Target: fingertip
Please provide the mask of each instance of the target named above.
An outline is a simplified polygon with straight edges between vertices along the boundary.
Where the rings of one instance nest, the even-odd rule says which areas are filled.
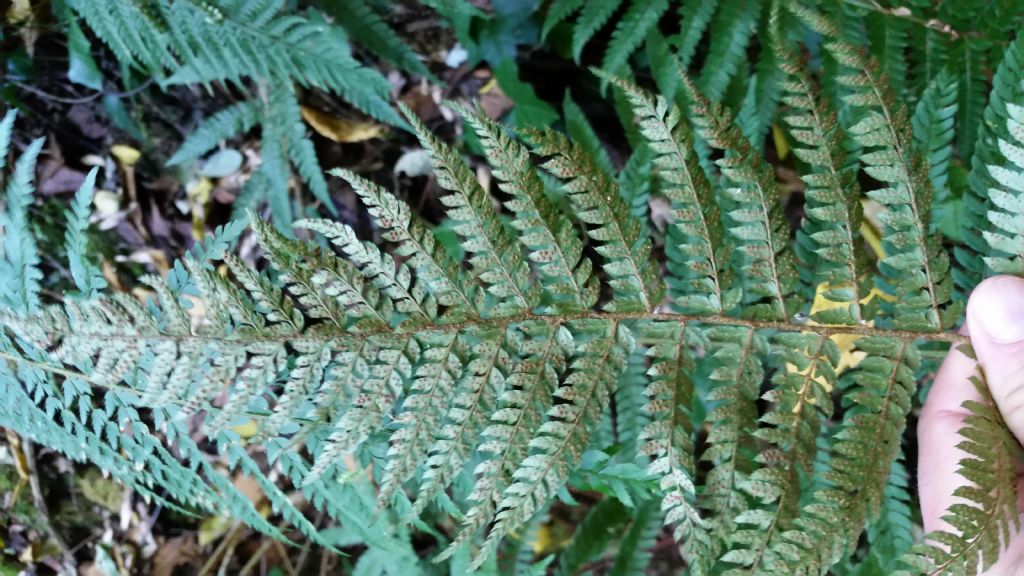
[[[997,276],[986,279],[975,288],[968,301],[967,312],[968,321],[975,329],[976,334],[981,331],[988,340],[1001,344],[1012,344],[1024,341],[1024,279],[1013,276]]]

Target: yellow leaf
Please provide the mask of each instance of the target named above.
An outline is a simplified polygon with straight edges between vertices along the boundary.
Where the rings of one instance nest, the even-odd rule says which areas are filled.
[[[772,124],[772,136],[779,160],[784,160],[788,155],[790,150],[784,134],[778,125]]]
[[[223,516],[213,516],[203,520],[200,525],[199,529],[198,540],[200,546],[204,546],[219,539],[226,534],[231,527],[233,522],[231,518]]]
[[[540,555],[546,553],[552,546],[551,530],[549,524],[544,524],[538,529],[536,539],[532,544],[535,555]]]
[[[258,427],[254,420],[249,419],[246,423],[234,427],[231,429],[244,439],[252,438],[258,431]]]
[[[192,180],[186,187],[186,194],[190,204],[192,219],[192,234],[195,241],[202,241],[205,235],[206,218],[207,207],[210,201],[212,191],[214,187],[213,183],[211,179],[204,176],[196,180]]]
[[[8,23],[13,25],[25,22],[32,16],[32,9],[30,0],[14,0],[11,3],[6,15]]]
[[[479,94],[486,94],[498,86],[497,79],[493,77],[479,89]]]
[[[128,145],[118,144],[111,147],[110,152],[123,167],[133,166],[141,157],[141,152],[137,149]]]
[[[383,125],[367,120],[351,120],[326,114],[312,108],[301,106],[302,117],[316,132],[333,141],[341,143],[350,143],[363,141],[379,137],[387,129]]]

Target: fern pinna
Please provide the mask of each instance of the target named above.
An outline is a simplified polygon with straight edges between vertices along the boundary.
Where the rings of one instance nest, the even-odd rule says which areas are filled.
[[[189,254],[167,277],[143,277],[151,298],[101,293],[104,281],[86,251],[85,214],[95,174],[88,179],[69,214],[67,248],[76,289],[59,304],[41,305],[39,258],[27,218],[38,141],[24,150],[7,184],[0,263],[2,425],[81,460],[93,462],[146,497],[175,509],[223,512],[283,541],[297,533],[327,547],[335,544],[308,518],[296,494],[417,570],[415,554],[399,537],[409,527],[375,518],[373,501],[351,479],[368,473],[376,485],[376,505],[409,522],[433,509],[450,515],[434,560],[471,556],[470,569],[490,570],[547,507],[575,473],[612,478],[615,458],[643,463],[641,503],[620,485],[619,502],[637,507],[614,570],[642,572],[659,509],[692,574],[820,574],[837,565],[862,574],[861,534],[886,551],[885,572],[964,573],[992,563],[1005,533],[1018,528],[1013,464],[1019,449],[991,402],[970,404],[962,469],[975,485],[949,513],[958,533],[933,534],[940,546],[912,545],[901,443],[925,357],[937,344],[963,345],[965,338],[950,331],[962,310],[951,262],[930,210],[934,194],[949,194],[948,161],[954,138],[956,87],[945,71],[924,83],[913,114],[906,108],[891,64],[844,37],[832,16],[789,2],[774,4],[765,28],[779,78],[783,117],[806,191],[805,215],[793,234],[774,173],[729,109],[708,94],[716,80],[692,80],[680,61],[678,100],[650,93],[609,71],[598,72],[629,104],[655,178],[654,192],[669,205],[664,267],[657,262],[654,235],[637,217],[631,194],[584,138],[576,142],[551,129],[514,134],[476,110],[453,105],[476,134],[502,194],[493,198],[459,156],[408,110],[402,110],[432,162],[457,247],[440,243],[429,224],[390,192],[349,170],[332,171],[352,186],[383,242],[367,242],[345,223],[304,219],[293,224],[318,242],[289,237],[256,216],[250,223],[269,265],[260,271],[230,253],[242,226],[231,224]],[[957,283],[969,289],[971,276],[1019,271],[1024,163],[1018,39],[1009,49],[973,148],[971,216],[991,223],[960,249]],[[793,40],[797,29],[822,38],[841,103],[825,99]],[[881,240],[877,261],[864,256],[864,200],[880,208]],[[625,525],[622,505],[602,502],[582,526]],[[274,519],[231,484],[235,473],[255,478]],[[578,571],[583,540],[566,550],[560,565]],[[0,124],[0,159],[5,159],[14,116]],[[594,19],[616,3],[587,3],[581,14]],[[226,110],[223,121],[234,126],[244,116]]]

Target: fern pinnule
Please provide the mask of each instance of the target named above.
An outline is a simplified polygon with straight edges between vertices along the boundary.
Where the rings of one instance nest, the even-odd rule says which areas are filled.
[[[618,322],[586,319],[569,323],[568,327],[574,338],[572,357],[568,363],[568,375],[562,379],[553,396],[564,401],[549,407],[544,422],[529,443],[531,453],[516,468],[497,505],[494,520],[481,552],[472,564],[474,570],[495,550],[502,538],[528,521],[557,490],[568,474],[570,466],[575,465],[589,441],[590,428],[586,423],[595,421],[606,406],[614,380],[625,364],[627,350],[633,347],[632,335]]]
[[[958,83],[945,69],[937,74],[932,82],[924,89],[918,102],[911,120],[916,148],[928,159],[929,175],[933,191],[933,205],[939,208],[946,208],[951,198],[951,187],[949,181],[950,166],[954,156],[955,117],[958,111],[957,97]],[[939,210],[933,209],[930,224],[932,231],[945,216]]]
[[[706,330],[707,347],[710,352],[709,363],[711,371],[708,377],[712,387],[707,397],[715,404],[705,418],[709,428],[706,448],[700,458],[712,466],[705,477],[702,506],[715,514],[710,518],[712,543],[711,552],[706,561],[710,567],[728,544],[729,537],[735,528],[735,518],[750,507],[749,497],[740,488],[754,468],[757,419],[758,415],[755,405],[765,373],[761,360],[768,350],[768,343],[763,335],[752,329],[735,326],[720,326]]]
[[[728,233],[733,245],[732,255],[737,265],[735,273],[738,284],[742,287],[745,313],[753,317],[785,319],[797,312],[794,299],[797,283],[796,261],[788,242],[789,232],[784,220],[776,182],[770,167],[754,152],[733,121],[731,114],[719,104],[707,101],[689,78],[684,78],[684,86],[689,101],[690,115],[695,131],[712,147],[726,151],[725,157],[715,161],[728,185],[718,190]]]
[[[506,378],[505,388],[497,400],[497,409],[491,412],[490,421],[482,433],[482,440],[478,447],[483,459],[474,470],[477,478],[469,498],[472,504],[466,513],[460,531],[450,546],[434,560],[440,561],[450,557],[462,543],[472,537],[493,518],[494,511],[503,492],[508,486],[518,465],[526,456],[528,443],[540,427],[545,411],[550,407],[548,401],[558,384],[560,375],[565,369],[565,362],[572,349],[572,334],[560,324],[537,320],[522,323],[507,332],[508,345],[520,358]]]
[[[432,322],[437,316],[436,304],[431,296],[417,284],[413,283],[412,273],[404,262],[397,264],[391,256],[382,252],[374,244],[360,240],[354,230],[346,224],[322,220],[300,220],[293,223],[295,227],[315,231],[323,235],[342,250],[348,259],[356,266],[359,273],[371,283],[385,296],[391,300],[393,308],[397,314],[392,315],[390,322],[394,329],[405,330],[417,325]]]
[[[1018,476],[1015,465],[1023,455],[1019,443],[1009,430],[986,385],[984,372],[980,369],[970,380],[982,400],[966,400],[962,407],[968,412],[960,433],[964,440],[957,447],[967,455],[959,461],[958,473],[969,482],[957,488],[952,495],[959,500],[950,506],[944,518],[952,530],[932,532],[925,536],[930,544],[916,546],[903,560],[907,569],[896,572],[893,576],[908,576],[916,574],[967,573],[989,570],[998,558],[1009,535],[1019,533],[1021,526],[1018,504]],[[958,352],[974,358],[973,350],[965,344]]]
[[[867,520],[878,515],[890,468],[900,454],[900,441],[911,405],[911,394],[915,384],[914,373],[920,362],[919,352],[911,345],[884,338],[864,338],[857,342],[858,349],[870,355],[856,367],[850,379],[854,382],[846,394],[852,404],[841,429],[834,437],[833,454],[825,477],[832,485],[812,493],[812,502],[802,507],[791,528],[773,542],[777,553],[784,560],[776,572],[780,574],[819,573],[853,550]],[[850,522],[834,523],[836,516],[851,518]]]
[[[396,254],[406,258],[409,265],[416,273],[417,277],[446,309],[442,315],[447,321],[456,322],[475,315],[473,287],[464,285],[453,260],[435,239],[425,223],[410,212],[407,206],[381,187],[366,180],[346,170],[336,169],[331,173],[348,181],[363,202],[384,239],[396,244]]]
[[[653,165],[662,184],[660,191],[671,202],[672,216],[666,249],[667,256],[672,263],[666,281],[677,305],[681,310],[698,314],[715,314],[731,308],[738,295],[727,283],[728,275],[720,271],[727,260],[725,251],[724,232],[711,186],[692,149],[692,134],[679,109],[660,98],[655,98],[634,85],[608,77],[624,92],[640,122],[640,130],[654,156]]]
[[[505,374],[509,370],[510,359],[505,347],[504,335],[500,329],[491,329],[463,332],[459,337],[463,339],[468,352],[472,351],[474,358],[466,362],[462,376],[455,385],[442,425],[434,434],[434,440],[429,449],[421,484],[411,513],[415,515],[423,511],[439,492],[447,488],[461,465],[469,460],[470,452],[477,443],[477,436],[494,410],[497,396],[505,387]]]
[[[591,275],[592,265],[589,259],[582,256],[582,244],[571,221],[561,217],[556,206],[546,198],[543,183],[533,166],[527,149],[504,133],[504,129],[478,112],[473,113],[456,105],[457,109],[477,133],[501,190],[513,197],[504,205],[516,215],[511,225],[520,233],[516,236],[526,250],[528,258],[534,263],[541,278],[545,299],[539,311],[546,314],[578,311],[592,307],[598,295],[597,278]]]
[[[385,334],[370,336],[349,349],[343,349],[337,353],[323,386],[318,390],[314,401],[317,409],[314,415],[321,418],[331,415],[342,406],[347,408],[326,427],[321,447],[312,466],[301,482],[302,486],[313,486],[347,454],[351,453],[366,441],[368,436],[379,427],[395,401],[395,391],[402,389],[402,383],[411,377],[419,351],[410,334]]]
[[[453,223],[453,228],[460,237],[463,248],[471,255],[468,259],[474,276],[486,286],[486,298],[476,306],[482,315],[501,316],[516,314],[531,309],[538,300],[537,287],[529,281],[529,268],[515,247],[515,243],[494,212],[489,196],[456,152],[436,138],[408,107],[402,106],[402,111],[414,129],[421,144],[429,153],[439,185],[449,192],[440,199],[446,207],[446,213]]]
[[[410,355],[417,359],[408,393],[403,402],[401,411],[394,416],[399,428],[392,436],[378,499],[381,504],[389,503],[390,499],[427,455],[433,440],[432,436],[441,424],[447,404],[453,393],[456,383],[463,371],[463,361],[459,352],[460,343],[458,333],[438,330],[418,333],[410,342]]]
[[[777,334],[772,343],[772,352],[786,362],[785,369],[778,371],[772,379],[774,388],[761,397],[772,403],[772,409],[759,419],[766,425],[757,429],[753,435],[770,446],[759,453],[757,460],[762,466],[754,471],[738,486],[755,501],[754,506],[736,516],[735,523],[738,528],[729,537],[732,547],[719,561],[740,566],[726,571],[730,576],[767,571],[780,560],[772,544],[796,515],[801,497],[801,475],[810,473],[817,448],[815,444],[821,419],[832,416],[833,407],[830,395],[836,384],[835,367],[839,358],[839,350],[833,342],[822,335],[791,333]]]
[[[823,323],[854,324],[869,316],[862,311],[863,302],[870,291],[869,278],[863,257],[849,247],[859,244],[862,219],[861,195],[855,172],[848,164],[843,148],[844,138],[837,116],[820,97],[810,78],[777,30],[774,51],[779,53],[780,65],[787,77],[782,84],[783,94],[782,101],[790,108],[784,119],[795,142],[793,154],[810,167],[811,173],[800,175],[806,187],[805,219],[798,234],[808,239],[813,255],[813,286],[824,286],[823,299],[842,305],[815,312],[815,319]]]
[[[893,278],[897,298],[893,321],[897,327],[938,330],[948,327],[959,317],[962,307],[952,301],[952,284],[948,254],[942,249],[940,238],[929,231],[932,191],[925,163],[914,150],[907,112],[897,99],[877,63],[858,46],[853,46],[839,38],[833,24],[813,15],[810,10],[795,3],[790,8],[814,29],[829,38],[825,47],[847,72],[838,80],[852,91],[844,97],[852,107],[862,109],[862,118],[848,131],[866,151],[861,157],[866,173],[885,184],[885,188],[869,191],[868,195],[887,208],[880,217],[885,227],[882,238],[887,251],[879,266],[885,276]]]
[[[1024,138],[1024,107],[1007,103],[1006,108],[1007,115],[1006,126],[1007,139],[999,138],[998,145],[1000,163],[987,166],[988,175],[999,185],[989,189],[990,208],[986,219],[993,224],[991,229],[982,231],[982,235],[988,245],[998,254],[984,259],[988,269],[1001,274],[1024,274],[1024,238],[1020,224],[1024,219]]]
[[[262,221],[254,217],[252,222],[253,228],[267,254],[272,256],[271,263],[281,274],[281,278],[287,289],[306,310],[311,317],[327,320],[337,329],[358,331],[380,329],[388,325],[390,300],[382,297],[375,287],[365,284],[352,263],[320,252],[306,243],[290,240]]]
[[[653,342],[645,354],[650,358],[649,383],[645,391],[647,399],[646,409],[652,421],[640,432],[641,454],[653,457],[647,469],[648,473],[660,477],[659,484],[664,494],[660,508],[665,514],[665,523],[674,526],[673,538],[682,544],[690,565],[698,566],[705,562],[710,544],[706,523],[696,505],[694,446],[693,442],[694,426],[691,413],[693,386],[691,378],[695,363],[686,349],[687,339],[684,334],[685,326],[675,323],[650,322],[639,327],[638,337]]]
[[[609,278],[608,282],[612,290],[612,300],[603,306],[607,311],[622,312],[641,310],[652,310],[660,300],[662,290],[657,270],[650,256],[650,240],[641,234],[640,223],[631,217],[628,207],[620,196],[616,182],[606,175],[591,156],[560,134],[549,130],[532,132],[524,135],[536,154],[546,158],[543,168],[564,181],[564,188],[576,217],[587,225],[587,236],[599,243],[595,250],[603,257],[601,266]]]

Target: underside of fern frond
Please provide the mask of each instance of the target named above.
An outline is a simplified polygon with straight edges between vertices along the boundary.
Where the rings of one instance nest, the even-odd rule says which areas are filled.
[[[83,296],[41,306],[37,250],[31,240],[26,209],[38,142],[17,161],[6,192],[0,272],[15,280],[1,282],[0,389],[7,400],[0,424],[101,467],[142,494],[170,505],[229,513],[274,537],[285,538],[208,459],[207,449],[224,453],[231,471],[255,477],[281,520],[319,544],[325,541],[282,484],[340,521],[350,517],[342,504],[346,477],[365,473],[377,483],[378,506],[414,517],[433,507],[451,512],[454,490],[468,491],[437,561],[472,547],[476,569],[496,554],[559,494],[588,451],[607,449],[599,429],[607,414],[624,414],[627,398],[643,398],[643,418],[622,453],[633,455],[658,487],[661,511],[693,574],[820,574],[853,553],[864,529],[900,502],[889,471],[900,470],[901,444],[926,344],[965,341],[949,330],[962,310],[954,299],[950,260],[928,214],[934,188],[943,184],[942,150],[954,137],[948,130],[919,128],[929,118],[948,118],[948,94],[936,83],[922,98],[914,127],[883,62],[842,38],[834,21],[795,2],[789,15],[775,2],[769,23],[779,91],[806,195],[805,216],[793,231],[772,169],[749,138],[748,123],[720,103],[757,17],[716,19],[736,40],[708,55],[726,66],[691,79],[682,66],[678,99],[652,94],[609,70],[598,73],[628,101],[653,169],[656,193],[670,206],[661,267],[652,232],[634,216],[624,190],[592,148],[549,129],[516,135],[476,110],[454,105],[480,143],[501,194],[491,195],[456,150],[435,135],[408,109],[402,109],[432,162],[446,219],[459,238],[457,248],[438,241],[429,223],[389,191],[346,169],[332,172],[350,183],[381,240],[371,243],[345,223],[326,220],[295,221],[296,240],[255,216],[250,224],[267,262],[253,267],[222,248],[194,252],[182,262],[188,280],[147,277],[145,302],[124,294],[98,295],[103,285],[75,235],[68,233],[73,275]],[[1015,487],[980,484],[962,495],[971,503],[950,511],[961,534],[936,537],[946,548],[920,548],[904,565],[925,573],[940,565],[971,567],[998,547]],[[994,271],[1020,264],[1024,108],[1005,104],[1006,135],[995,144],[1006,161],[985,171],[1001,187],[988,190],[991,252],[981,256]],[[824,39],[843,102],[826,99],[780,21],[794,15]],[[1001,430],[993,406],[976,404],[969,425],[965,475],[992,466],[984,479],[1005,476],[1010,442],[986,447],[976,436]],[[860,233],[864,220],[858,167],[875,180],[865,194],[880,206],[882,255],[876,262],[864,255]],[[580,45],[622,3],[555,2],[549,14],[581,13]],[[218,115],[224,131],[247,127],[247,104]],[[649,31],[652,19],[636,12],[633,3],[622,21]],[[182,157],[198,154],[221,127],[183,147]],[[639,42],[633,30],[619,27],[612,40],[634,48]],[[632,526],[629,541],[649,539],[651,520]],[[89,193],[86,186],[72,216],[80,229]],[[175,53],[183,58],[200,47],[184,39]],[[156,52],[136,55],[142,63],[165,65]],[[724,2],[730,14],[744,9],[744,2]],[[11,119],[0,127],[6,149]],[[709,387],[698,395],[697,377]]]

